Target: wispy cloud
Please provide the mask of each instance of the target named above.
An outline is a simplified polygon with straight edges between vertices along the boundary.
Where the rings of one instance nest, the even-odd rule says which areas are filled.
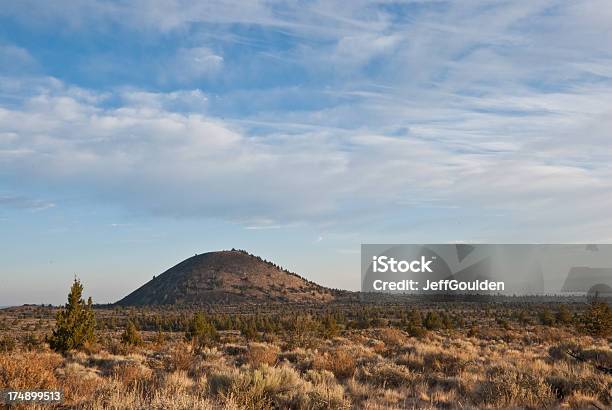
[[[213,51],[206,47],[196,47],[192,48],[180,48],[177,52],[174,61],[175,69],[173,75],[179,79],[185,81],[189,81],[196,80],[202,77],[213,76],[219,73],[223,67],[223,57],[214,53]]]
[[[153,2],[93,2],[71,8],[12,2],[0,14],[43,32],[63,21],[66,31],[113,39],[115,35],[139,45],[159,42],[166,46],[161,51],[151,48],[149,59],[133,58],[129,48],[110,57],[114,70],[104,87],[72,83],[70,75],[60,72],[23,79],[8,72],[0,83],[3,95],[11,95],[0,107],[0,172],[28,186],[45,184],[144,213],[176,217],[211,217],[241,222],[248,229],[275,229],[295,222],[346,230],[377,218],[388,219],[419,213],[432,225],[443,225],[430,213],[470,209],[482,214],[478,237],[496,236],[494,226],[521,227],[531,235],[597,239],[609,236],[612,183],[609,143],[612,113],[612,17],[605,1],[591,0],[578,4],[554,0],[538,0],[529,2],[452,2],[448,1],[267,3],[255,2]],[[74,63],[95,62],[107,53],[102,51]]]
[[[19,75],[25,73],[31,73],[39,69],[38,63],[26,49],[10,44],[3,44],[0,41],[0,65],[5,73],[9,73],[13,75]]]
[[[56,207],[54,203],[49,201],[37,199],[33,199],[19,196],[0,195],[0,207],[12,209],[34,211],[32,212],[42,211],[51,208]]]
[[[251,226],[247,226],[243,229],[250,230],[261,230],[280,229],[284,227],[281,225],[249,225]]]

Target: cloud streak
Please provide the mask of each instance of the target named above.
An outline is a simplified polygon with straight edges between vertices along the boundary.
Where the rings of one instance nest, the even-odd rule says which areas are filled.
[[[508,230],[520,225],[530,237],[587,240],[610,240],[612,193],[610,138],[612,127],[611,17],[604,1],[590,0],[587,7],[551,0],[527,2],[402,2],[302,3],[162,2],[144,7],[137,2],[93,2],[61,14],[38,6],[32,16],[26,1],[13,3],[1,12],[24,25],[44,31],[59,21],[68,22],[64,30],[108,35],[108,27],[115,25],[144,41],[169,41],[169,48],[149,62],[133,61],[153,78],[149,83],[133,85],[121,81],[102,88],[74,84],[59,75],[21,77],[7,72],[0,82],[5,97],[0,105],[0,173],[31,187],[46,183],[64,192],[77,192],[91,199],[120,205],[131,212],[176,217],[211,217],[243,223],[247,229],[268,229],[289,224],[308,224],[327,229],[353,230],[367,222],[438,209],[477,210],[484,218],[472,222],[484,237],[495,238],[495,224]],[[12,45],[7,55],[29,56]]]
[[[51,208],[55,207],[55,203],[45,200],[28,198],[20,196],[0,195],[0,207],[11,209],[24,210],[35,211],[33,212],[42,211]]]

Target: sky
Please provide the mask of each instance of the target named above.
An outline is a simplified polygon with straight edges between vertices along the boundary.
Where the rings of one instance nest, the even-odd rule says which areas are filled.
[[[241,247],[326,286],[356,290],[360,287],[360,243],[612,243],[612,11],[608,0],[452,1],[437,0],[375,1],[188,1],[176,0],[84,1],[54,0],[4,2],[0,8],[0,306],[27,303],[62,303],[76,274],[96,303],[114,302],[184,258],[208,251]]]

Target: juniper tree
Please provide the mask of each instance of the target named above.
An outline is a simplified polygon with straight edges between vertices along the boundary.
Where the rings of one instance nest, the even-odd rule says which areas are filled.
[[[128,320],[128,322],[124,332],[121,338],[122,342],[127,345],[138,346],[142,345],[143,341],[138,329],[132,320]]]
[[[164,344],[166,342],[167,338],[165,334],[162,329],[161,324],[158,328],[156,335],[155,342],[156,344],[160,346]]]
[[[329,314],[325,316],[321,322],[321,333],[323,337],[329,339],[339,334],[340,328],[334,317]]]
[[[423,321],[423,325],[426,329],[431,330],[436,330],[440,329],[444,327],[444,323],[442,319],[438,313],[434,311],[429,311],[426,315],[425,319]]]
[[[592,300],[589,308],[582,318],[581,328],[586,333],[594,336],[609,337],[612,333],[612,309],[606,302],[598,300],[597,297]]]
[[[543,325],[551,326],[554,325],[555,321],[555,317],[551,311],[547,308],[546,308],[540,313],[539,317],[540,321]]]
[[[413,337],[420,337],[425,336],[426,330],[423,326],[423,322],[422,317],[419,311],[414,309],[409,312],[408,318],[408,324],[405,330]]]
[[[96,340],[94,332],[96,324],[93,310],[91,296],[86,303],[82,298],[83,286],[79,280],[75,278],[68,295],[68,301],[64,308],[59,311],[56,316],[56,326],[48,340],[50,347],[54,350],[62,353],[74,349],[80,349],[87,343],[92,343]]]
[[[531,321],[529,313],[525,310],[521,310],[517,315],[516,318],[519,323],[523,325],[527,325],[531,323]]]
[[[215,328],[211,321],[206,318],[203,313],[199,312],[194,315],[189,324],[188,329],[185,335],[187,340],[189,340],[199,345],[204,345],[216,340],[218,336]]]
[[[254,340],[258,337],[258,333],[255,322],[251,319],[248,319],[242,323],[240,330],[243,336],[248,340]]]
[[[556,316],[556,321],[559,323],[564,324],[568,324],[572,322],[573,321],[573,317],[570,311],[565,305],[561,305],[558,310]]]

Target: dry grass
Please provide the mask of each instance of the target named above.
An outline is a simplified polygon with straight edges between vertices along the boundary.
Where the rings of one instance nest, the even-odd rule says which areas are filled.
[[[612,377],[594,366],[610,367],[612,356],[610,340],[576,334],[562,329],[550,329],[539,326],[527,326],[523,328],[487,328],[469,336],[460,329],[449,331],[432,331],[419,338],[410,337],[406,332],[390,327],[343,331],[340,337],[314,340],[313,347],[291,347],[285,342],[291,335],[277,335],[266,343],[250,342],[232,333],[223,334],[215,346],[204,348],[185,343],[181,335],[168,334],[168,340],[162,343],[149,336],[142,347],[125,349],[111,342],[98,348],[62,356],[43,346],[31,352],[19,345],[9,352],[0,352],[0,388],[25,389],[63,389],[66,407],[90,409],[269,409],[357,409],[550,408],[612,408]],[[118,340],[118,333],[108,333],[107,338]],[[577,361],[568,351],[583,359]]]
[[[257,367],[264,364],[269,365],[274,365],[277,361],[280,350],[277,346],[269,344],[259,343],[250,343],[248,346],[247,358],[247,362],[252,366]]]
[[[48,352],[41,353],[35,352],[24,352],[20,353],[0,354],[0,389],[10,388],[18,390],[31,389],[57,388],[60,385],[55,372],[63,363],[63,358],[59,354]]]
[[[314,369],[325,370],[330,372],[340,379],[345,379],[353,376],[356,370],[356,361],[354,356],[350,350],[343,348],[336,350],[328,351],[316,356],[313,361],[312,366]]]

